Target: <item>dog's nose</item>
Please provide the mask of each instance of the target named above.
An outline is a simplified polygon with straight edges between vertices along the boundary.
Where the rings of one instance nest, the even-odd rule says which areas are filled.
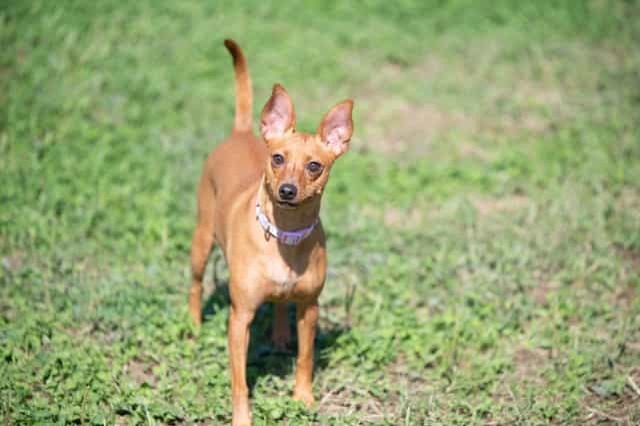
[[[297,187],[291,184],[284,184],[280,186],[279,191],[280,198],[283,200],[291,200],[295,198],[297,194]]]

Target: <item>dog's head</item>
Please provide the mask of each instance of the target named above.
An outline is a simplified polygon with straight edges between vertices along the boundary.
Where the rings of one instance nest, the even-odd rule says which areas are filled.
[[[320,197],[329,176],[329,172],[334,161],[347,150],[353,131],[352,113],[353,101],[347,100],[337,104],[327,112],[321,121],[315,134],[309,134],[296,131],[295,126],[296,117],[294,107],[290,97],[282,86],[276,84],[273,88],[272,94],[262,110],[260,124],[261,133],[267,145],[269,153],[268,163],[266,167],[266,181],[274,201],[281,207],[292,209]]]

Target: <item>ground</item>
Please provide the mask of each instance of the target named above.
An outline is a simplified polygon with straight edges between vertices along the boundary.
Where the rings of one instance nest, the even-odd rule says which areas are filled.
[[[195,331],[187,316],[190,236],[195,222],[195,188],[204,157],[229,131],[233,115],[232,67],[222,38],[234,37],[248,54],[258,112],[276,81],[287,87],[296,105],[300,129],[313,131],[327,108],[347,97],[355,98],[355,134],[350,151],[334,167],[321,214],[328,233],[330,271],[322,298],[314,386],[317,405],[310,411],[290,400],[294,354],[276,352],[269,341],[272,307],[261,310],[252,330],[249,370],[256,424],[636,424],[640,423],[640,4],[634,1],[475,1],[325,2],[68,1],[31,0],[3,4],[0,10],[0,371],[0,416],[4,423],[226,424],[230,419],[226,323],[228,308],[225,265],[218,253],[212,259],[208,279],[203,329]]]

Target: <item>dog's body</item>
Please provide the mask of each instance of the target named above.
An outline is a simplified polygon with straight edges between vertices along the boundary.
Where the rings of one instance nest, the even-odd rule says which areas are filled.
[[[198,190],[198,223],[193,236],[191,258],[193,278],[190,293],[190,313],[197,326],[201,321],[202,279],[209,254],[214,242],[221,247],[229,267],[231,307],[229,322],[229,351],[231,366],[233,425],[251,424],[245,372],[249,337],[249,326],[258,307],[265,302],[276,302],[273,339],[278,347],[284,348],[290,339],[285,302],[295,302],[297,306],[298,353],[294,398],[309,405],[313,403],[311,384],[313,364],[313,345],[318,314],[317,300],[324,284],[326,269],[325,235],[318,219],[322,191],[327,180],[330,168],[336,158],[347,150],[353,127],[351,117],[352,101],[345,101],[337,105],[325,115],[315,135],[295,132],[295,112],[290,98],[281,86],[275,85],[271,97],[261,113],[262,140],[254,136],[251,130],[252,93],[249,75],[245,59],[239,47],[229,39],[225,44],[233,57],[236,75],[236,116],[232,135],[212,151],[206,161]]]

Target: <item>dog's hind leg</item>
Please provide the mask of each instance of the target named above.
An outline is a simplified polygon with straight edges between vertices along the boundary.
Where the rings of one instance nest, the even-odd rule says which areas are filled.
[[[286,351],[290,340],[290,334],[287,309],[287,303],[274,303],[274,322],[272,334],[272,340],[276,349],[280,351]]]
[[[193,235],[191,251],[191,265],[192,279],[189,297],[189,310],[193,321],[198,327],[201,323],[202,319],[201,305],[203,289],[202,282],[210,252],[214,242],[214,208],[215,198],[213,189],[205,173],[201,179],[198,196],[198,214],[197,225]]]

